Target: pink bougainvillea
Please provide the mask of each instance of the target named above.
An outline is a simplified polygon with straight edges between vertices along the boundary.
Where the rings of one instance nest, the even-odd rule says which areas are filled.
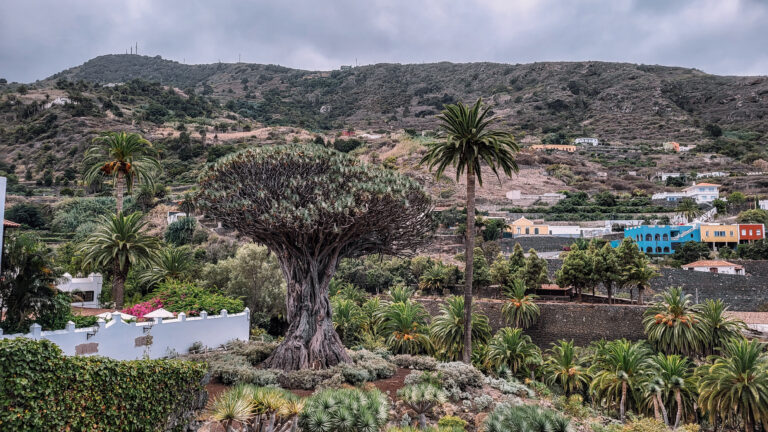
[[[135,316],[138,318],[143,318],[143,316],[155,310],[159,309],[163,307],[163,303],[161,299],[157,298],[154,298],[148,301],[136,304],[128,308],[123,309],[121,312]]]

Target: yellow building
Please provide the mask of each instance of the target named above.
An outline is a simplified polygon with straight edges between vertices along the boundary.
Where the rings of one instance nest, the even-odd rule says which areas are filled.
[[[570,145],[548,144],[543,145],[532,145],[530,149],[537,150],[551,150],[571,152],[576,152],[576,145]]]
[[[507,229],[513,236],[522,235],[549,235],[549,225],[538,224],[524,217],[521,217],[511,223]]]
[[[739,239],[739,225],[701,225],[700,227],[701,241],[707,243],[738,243]]]

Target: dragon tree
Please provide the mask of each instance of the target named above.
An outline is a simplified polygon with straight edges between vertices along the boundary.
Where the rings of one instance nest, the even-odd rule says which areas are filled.
[[[251,148],[223,158],[207,168],[200,176],[197,200],[199,208],[228,226],[267,246],[277,257],[287,284],[287,320],[289,324],[285,339],[265,362],[266,367],[293,370],[308,368],[327,368],[350,360],[333,326],[328,286],[341,259],[373,254],[403,255],[411,253],[427,241],[432,230],[430,199],[418,182],[393,171],[364,163],[348,155],[317,145],[300,145],[296,144]]]

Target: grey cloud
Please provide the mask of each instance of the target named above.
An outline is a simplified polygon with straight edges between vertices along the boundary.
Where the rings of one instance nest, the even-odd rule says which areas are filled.
[[[359,60],[360,64],[387,62],[412,63],[440,61],[484,61],[509,62],[598,60],[685,66],[719,74],[768,74],[768,52],[763,48],[768,40],[768,3],[758,0],[578,0],[462,0],[324,0],[239,1],[169,0],[72,0],[68,1],[12,0],[4,2],[0,21],[0,77],[25,82],[37,80],[101,54],[124,52],[134,41],[139,43],[139,52],[190,63],[233,62],[241,55],[242,61],[279,64],[306,69],[330,69]]]

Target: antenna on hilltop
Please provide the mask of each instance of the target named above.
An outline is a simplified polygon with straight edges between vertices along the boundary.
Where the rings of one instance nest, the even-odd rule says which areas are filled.
[[[130,49],[130,53],[132,56],[133,52],[133,46],[131,46]]]
[[[241,61],[241,55],[239,52],[238,57],[238,63],[242,62]]]
[[[136,42],[135,54],[139,55],[138,54],[138,43]]]

